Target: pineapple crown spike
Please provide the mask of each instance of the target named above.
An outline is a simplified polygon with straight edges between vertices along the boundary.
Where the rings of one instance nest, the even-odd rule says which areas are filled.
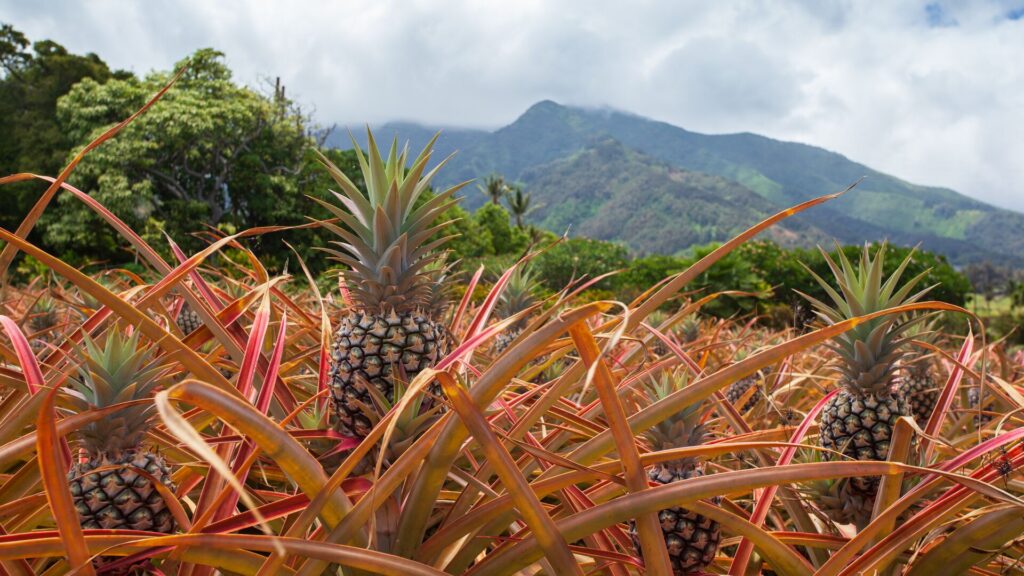
[[[707,437],[707,430],[703,417],[702,404],[698,402],[689,405],[651,428],[645,435],[655,449],[659,450],[701,445]],[[683,371],[663,374],[659,380],[651,380],[647,385],[647,396],[651,403],[659,401],[687,386],[690,378],[687,372]],[[693,458],[682,459],[684,464],[694,464],[697,460]]]
[[[353,137],[354,149],[367,191],[365,196],[349,177],[319,151],[319,159],[341,191],[331,191],[338,203],[312,198],[333,215],[339,223],[323,222],[323,226],[339,238],[331,243],[338,248],[321,248],[352,271],[347,276],[351,298],[362,307],[376,313],[383,313],[392,309],[404,312],[425,308],[428,304],[430,279],[429,268],[443,253],[440,249],[454,236],[444,234],[451,222],[440,221],[444,212],[460,201],[454,194],[469,182],[453,186],[435,195],[430,195],[430,182],[447,162],[450,156],[428,171],[433,146],[440,133],[436,133],[410,165],[407,144],[400,152],[396,138],[386,157],[382,156],[371,130],[367,128],[367,154],[363,153]]]
[[[884,260],[888,245],[884,241],[872,257],[869,244],[864,244],[855,266],[837,244],[838,263],[824,249],[818,247],[839,286],[838,290],[805,265],[804,267],[820,285],[832,301],[831,305],[808,295],[801,293],[814,307],[817,315],[830,325],[853,318],[918,301],[935,286],[913,292],[930,270],[925,270],[901,285],[900,280],[916,251],[911,251],[888,277],[884,278]],[[836,338],[836,343],[830,346],[841,358],[840,370],[847,386],[856,390],[885,394],[896,364],[905,353],[905,331],[920,322],[923,316],[902,324],[898,316],[889,315],[873,319],[858,325]]]
[[[113,326],[108,331],[105,341],[98,343],[87,336],[84,339],[84,361],[78,368],[78,377],[71,380],[71,384],[84,408],[104,408],[125,402],[148,398],[160,381],[158,377],[163,368],[152,360],[150,349],[139,346],[139,333],[125,334]],[[91,455],[106,454],[114,455],[138,447],[148,429],[154,408],[152,402],[126,407],[102,419],[87,425],[80,430],[84,446]]]

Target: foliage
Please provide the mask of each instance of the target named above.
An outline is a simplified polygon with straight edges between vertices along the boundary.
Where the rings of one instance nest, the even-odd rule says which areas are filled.
[[[658,573],[675,541],[661,538],[666,509],[684,508],[720,524],[728,544],[713,554],[715,573],[794,575],[1020,573],[1024,457],[1024,365],[1020,355],[958,332],[937,341],[947,361],[936,379],[943,396],[924,431],[901,420],[895,425],[888,460],[875,462],[823,461],[815,441],[817,416],[831,396],[830,346],[843,334],[874,319],[861,316],[804,334],[748,326],[742,321],[697,322],[696,338],[688,340],[670,326],[658,337],[641,324],[681,292],[766,286],[767,266],[787,263],[793,253],[749,242],[769,223],[745,230],[723,250],[702,246],[678,262],[691,273],[672,276],[662,288],[623,311],[621,278],[537,314],[503,352],[494,351],[501,326],[489,317],[501,287],[487,289],[484,306],[468,302],[445,323],[457,346],[402,390],[395,413],[382,406],[380,421],[361,442],[337,436],[323,398],[331,335],[328,321],[347,312],[341,293],[320,294],[298,274],[272,275],[243,243],[229,261],[200,258],[176,267],[142,239],[133,254],[148,268],[91,275],[1,228],[0,237],[51,270],[51,279],[0,291],[0,509],[4,510],[3,571],[17,574],[124,573],[133,568],[168,574],[299,574],[348,573],[482,576]],[[128,408],[159,414],[140,449],[167,462],[173,486],[147,468],[146,487],[164,501],[179,528],[175,534],[83,527],[71,488],[94,480],[67,474],[83,447],[78,433],[92,423],[115,420]],[[106,407],[87,404],[65,380],[85,360],[82,342],[128,326],[141,345],[159,355],[162,388],[130,387],[140,398]],[[626,248],[614,244],[573,237],[537,257],[534,270],[550,283],[627,266]],[[858,529],[829,521],[830,487],[843,478],[883,476],[871,518]],[[698,414],[712,442],[675,451],[649,445],[641,436],[682,414]],[[661,466],[699,463],[704,473],[651,488],[648,473]],[[747,376],[761,377],[748,406],[729,405],[720,395]],[[673,258],[647,258],[638,263],[631,280],[640,283],[676,266]],[[170,328],[186,299],[203,325],[186,337]],[[645,398],[636,387],[662,379],[686,384],[661,397]],[[465,218],[479,230],[510,225],[491,210]],[[433,413],[414,415],[425,393],[442,399]],[[998,357],[999,380],[973,370]],[[119,507],[139,495],[134,484],[111,501]],[[961,387],[983,384],[975,405]],[[913,311],[903,308],[879,313],[890,318]],[[957,311],[952,305],[920,304],[924,308]],[[498,250],[492,235],[480,250]],[[738,347],[758,350],[738,359]],[[463,293],[482,288],[459,282]],[[133,233],[117,224],[124,242]]]
[[[20,172],[30,172],[47,175],[56,175],[64,165],[75,142],[57,121],[56,110],[58,98],[83,79],[90,79],[98,84],[106,83],[110,78],[127,76],[122,72],[111,72],[106,64],[95,54],[79,55],[71,54],[61,45],[49,40],[36,41],[29,52],[29,40],[9,24],[0,25],[0,176]],[[40,183],[21,183],[4,189],[4,210],[0,210],[0,227],[14,230],[44,188]]]
[[[573,282],[583,279],[592,279],[605,274],[626,268],[628,261],[627,249],[619,245],[586,238],[570,238],[539,255],[533,263],[540,282],[550,290],[557,291]],[[594,288],[611,289],[621,284],[617,278],[612,277],[601,281]]]
[[[203,244],[190,236],[198,221],[227,232],[255,226],[297,224],[303,202],[304,183],[299,177],[310,162],[306,152],[312,143],[304,125],[304,119],[279,90],[270,98],[234,83],[221,53],[205,48],[175,67],[190,66],[160,105],[140,118],[109,144],[88,157],[76,172],[72,183],[87,191],[135,228],[144,230],[143,238],[160,245],[164,232],[178,243],[194,250]],[[100,83],[88,78],[73,87],[58,103],[58,118],[78,148],[139,107],[171,78],[169,73],[161,72],[139,79],[133,77]],[[112,233],[96,233],[100,220],[75,198],[65,195],[60,198],[61,210],[45,223],[47,242],[63,253],[86,251],[93,254],[117,254],[120,242]]]

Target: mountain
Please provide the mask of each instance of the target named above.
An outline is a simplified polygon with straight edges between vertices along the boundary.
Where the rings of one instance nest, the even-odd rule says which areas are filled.
[[[640,253],[675,253],[693,245],[731,237],[743,231],[749,223],[757,222],[777,211],[772,204],[741,184],[713,175],[679,169],[628,148],[610,136],[595,141],[576,153],[547,164],[525,170],[520,177],[539,208],[530,215],[539,226],[555,231],[570,230],[574,233],[592,238],[621,241]],[[809,240],[824,241],[828,235],[806,224],[784,222],[765,233],[767,237],[787,246]]]
[[[1024,214],[993,207],[944,188],[918,186],[874,170],[833,152],[807,145],[775,140],[750,133],[710,135],[688,131],[673,125],[614,110],[577,108],[545,100],[532,106],[512,124],[491,132],[467,129],[445,129],[438,143],[438,159],[457,149],[459,153],[439,175],[441,185],[498,173],[510,180],[523,182],[547,206],[532,216],[532,221],[550,226],[565,221],[562,215],[572,210],[563,204],[571,196],[579,207],[581,196],[594,195],[583,204],[603,207],[574,223],[574,231],[607,230],[608,239],[619,240],[639,251],[673,250],[695,236],[724,241],[728,230],[740,230],[756,222],[763,206],[751,204],[745,214],[720,209],[724,203],[694,205],[681,200],[694,196],[694,186],[658,186],[663,212],[651,222],[677,222],[676,226],[646,232],[609,229],[592,218],[615,213],[621,219],[639,207],[622,186],[632,178],[613,179],[612,189],[591,186],[587,192],[577,182],[592,181],[593,164],[580,161],[581,155],[593,154],[595,143],[610,139],[637,156],[621,164],[622,169],[648,171],[656,165],[678,169],[684,173],[701,173],[735,182],[765,201],[770,212],[843,188],[864,177],[854,191],[791,219],[799,224],[791,231],[806,231],[805,244],[815,243],[821,230],[847,244],[886,238],[903,245],[921,244],[924,248],[947,255],[953,263],[961,265],[986,258],[1024,266]],[[378,128],[379,140],[396,135],[416,150],[437,130],[404,122]],[[466,206],[477,207],[485,200],[482,194],[468,192]],[[557,170],[560,181],[545,177],[544,172]],[[687,227],[703,222],[702,231],[696,234]],[[365,135],[354,130],[360,145],[365,145]],[[651,235],[669,235],[668,240],[651,240]],[[709,194],[722,183],[709,181]],[[558,188],[573,189],[572,195],[557,192]]]

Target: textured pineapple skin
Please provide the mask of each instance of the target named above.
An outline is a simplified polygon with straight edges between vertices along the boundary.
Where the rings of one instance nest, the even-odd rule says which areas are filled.
[[[522,330],[520,329],[513,330],[509,330],[498,334],[495,338],[493,349],[495,353],[500,353],[507,349],[516,338],[521,334]]]
[[[725,395],[731,404],[735,405],[751,387],[757,383],[756,376],[748,376],[731,384],[726,390]],[[740,409],[741,412],[746,412],[755,406],[761,394],[760,390],[755,392]]]
[[[359,438],[366,437],[373,425],[360,406],[372,408],[374,404],[366,386],[373,385],[390,402],[394,401],[394,376],[410,382],[419,372],[436,364],[446,351],[448,339],[442,326],[417,313],[378,315],[355,311],[343,318],[335,334],[332,348],[331,385],[332,395],[337,417],[336,428],[343,435]],[[428,409],[433,405],[428,398],[424,398],[422,409]]]
[[[142,451],[128,451],[118,458],[104,456],[73,464],[67,476],[74,506],[79,514],[81,526],[87,529],[123,529],[151,531],[169,534],[175,530],[175,521],[163,498],[150,480],[137,472],[136,468],[144,470],[161,483],[172,489],[171,472],[162,456]],[[92,472],[100,467],[117,466],[98,472]]]
[[[940,392],[937,384],[929,371],[922,374],[911,374],[899,381],[897,385],[898,391],[907,401],[910,410],[917,423],[922,426],[928,421],[937,404]]]
[[[658,511],[658,516],[674,576],[684,576],[700,572],[712,564],[717,553],[721,539],[721,528],[719,523],[705,516],[680,507],[674,507]],[[666,484],[704,475],[699,469],[694,469],[692,465],[669,463],[653,467],[647,474],[651,481],[660,484]],[[636,553],[642,557],[638,533],[634,522],[630,522],[630,533]],[[717,505],[722,500],[716,497],[712,500]]]
[[[187,335],[202,327],[202,322],[199,316],[187,302],[182,307],[178,315],[174,321],[183,334]]]
[[[976,411],[981,399],[981,395],[978,387],[972,387],[967,390],[968,405],[969,409]],[[982,414],[981,416],[975,415],[973,418],[974,425],[977,426],[989,423],[992,420],[992,416],[988,414]]]
[[[883,396],[869,394],[859,395],[844,389],[826,403],[821,416],[820,439],[822,447],[839,452],[853,459],[879,461],[887,459],[894,426],[898,418],[909,414],[907,403],[899,393]],[[851,488],[860,493],[873,495],[877,490],[879,477],[851,478]]]

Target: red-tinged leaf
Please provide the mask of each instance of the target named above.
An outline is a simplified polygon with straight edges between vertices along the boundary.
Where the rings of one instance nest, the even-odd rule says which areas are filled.
[[[189,277],[193,282],[196,289],[202,296],[206,302],[215,312],[220,311],[223,307],[223,303],[217,295],[213,291],[198,272],[194,268],[188,273]],[[188,259],[175,242],[168,237],[168,241],[174,255],[180,264],[185,263]]]
[[[253,325],[249,335],[237,380],[237,387],[244,397],[251,399],[252,389],[252,383],[257,363],[261,357],[263,345],[269,321],[270,309],[269,294],[265,292],[260,305],[255,314]]]
[[[790,464],[795,456],[799,445],[814,423],[827,402],[840,392],[837,388],[818,401],[808,413],[790,439],[791,446],[785,448],[775,465],[782,466]],[[764,523],[779,488],[779,485],[766,487],[757,501],[749,521],[759,527]],[[729,573],[733,576],[740,576],[746,573],[750,559],[754,550],[754,543],[747,539],[742,539],[732,562]]]
[[[309,498],[304,494],[300,493],[259,507],[258,511],[261,516],[269,521],[284,517],[303,510],[309,504]],[[201,529],[200,533],[229,533],[257,526],[259,522],[256,514],[248,510],[222,520],[212,523]]]
[[[301,255],[290,244],[285,243],[295,255],[315,297],[320,311],[320,345],[318,359],[317,393],[321,395],[318,404],[318,408],[322,408],[327,402],[328,383],[330,378],[330,350],[332,330],[328,313],[318,286]]]
[[[36,443],[41,479],[46,492],[48,502],[61,539],[65,547],[69,563],[82,574],[90,576],[95,574],[91,562],[91,555],[85,541],[77,512],[66,480],[68,469],[59,452],[59,436],[56,425],[55,397],[58,389],[54,388],[46,393],[44,405],[37,419]]]
[[[448,373],[438,372],[436,376],[459,417],[477,440],[479,446],[492,464],[510,496],[516,503],[516,507],[523,520],[530,528],[545,556],[558,574],[583,574],[568,548],[568,544],[516,466],[514,461],[476,407],[473,400]]]
[[[0,315],[0,322],[11,341],[13,345],[24,375],[27,388],[29,392],[33,396],[43,388],[45,384],[40,368],[28,342],[24,335],[12,319],[6,316]],[[71,451],[65,438],[61,436],[58,441],[60,451],[65,466],[70,466],[72,459]]]
[[[35,395],[45,383],[34,354],[28,341],[16,323],[9,317],[0,314],[0,322],[12,343],[24,376],[27,389],[31,395]]]
[[[964,374],[962,366],[967,362],[973,353],[974,339],[973,330],[969,330],[968,334],[956,358],[956,362],[941,392],[940,396],[932,413],[925,426],[925,436],[921,438],[921,452],[924,456],[924,462],[930,462],[934,448],[934,444],[931,439],[939,434],[942,424],[956,397],[957,391]]]
[[[461,322],[462,318],[471,302],[473,293],[480,280],[485,269],[482,264],[476,271],[467,286],[467,288],[454,315],[450,328],[454,332]]]
[[[629,494],[648,490],[648,479],[643,467],[633,433],[629,427],[625,410],[619,400],[613,375],[601,358],[601,351],[592,333],[584,324],[580,323],[571,327],[569,331],[578,351],[588,370],[586,380],[592,380],[597,391],[622,463],[622,469]],[[652,574],[669,576],[672,572],[671,564],[664,543],[664,538],[657,514],[652,513],[636,517],[638,537],[647,563],[647,568]]]

